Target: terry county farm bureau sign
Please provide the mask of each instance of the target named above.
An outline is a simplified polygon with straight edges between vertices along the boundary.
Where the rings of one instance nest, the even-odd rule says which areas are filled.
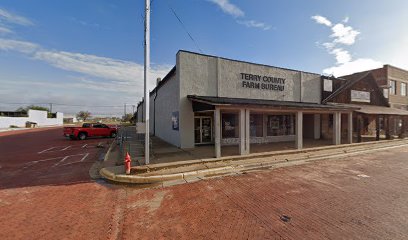
[[[240,76],[242,81],[241,85],[243,88],[258,89],[264,90],[279,91],[284,91],[286,79],[282,78],[274,77],[263,75],[259,75],[244,73],[240,73]]]

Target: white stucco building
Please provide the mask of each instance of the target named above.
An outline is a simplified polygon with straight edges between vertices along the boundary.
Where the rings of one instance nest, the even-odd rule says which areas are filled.
[[[38,126],[54,126],[63,125],[63,113],[58,112],[54,114],[55,116],[56,117],[49,118],[46,111],[35,110],[29,109],[27,113],[27,116],[12,116],[16,114],[6,114],[0,115],[0,128],[9,128],[10,126],[25,127],[27,122],[31,122],[36,124]],[[14,113],[12,112],[6,112],[9,113]]]
[[[163,140],[181,148],[193,148],[201,144],[213,144],[216,158],[222,156],[221,147],[225,145],[238,145],[240,154],[246,154],[250,153],[251,144],[258,144],[285,141],[293,141],[296,148],[301,149],[303,145],[303,138],[317,139],[321,138],[321,114],[329,114],[333,115],[333,144],[340,144],[341,140],[341,114],[347,114],[350,122],[353,109],[345,107],[321,104],[322,82],[322,76],[318,74],[234,60],[184,51],[178,51],[176,58],[176,66],[161,80],[150,94],[150,132]],[[137,107],[137,122],[143,121],[144,105],[143,100]],[[347,141],[351,142],[351,131]]]

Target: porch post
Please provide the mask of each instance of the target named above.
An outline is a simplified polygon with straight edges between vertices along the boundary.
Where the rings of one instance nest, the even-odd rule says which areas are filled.
[[[353,141],[353,114],[351,111],[348,115],[348,142],[350,145]]]
[[[405,130],[407,122],[406,121],[406,116],[400,116],[401,120],[401,125],[402,123],[399,135],[399,138],[404,138],[405,136]]]
[[[246,108],[245,112],[246,131],[245,132],[245,146],[246,154],[250,154],[250,111],[251,110],[247,109]]]
[[[221,157],[221,116],[220,109],[217,107],[215,107],[214,116],[215,125],[214,123],[215,131],[215,157],[217,158]]]
[[[338,145],[341,144],[341,114],[340,112],[337,112],[333,113],[333,143],[334,145]]]
[[[362,118],[360,114],[357,114],[357,142],[359,142],[359,144],[362,140],[361,132],[363,127]]]
[[[318,114],[314,114],[314,138],[315,140],[320,139],[321,130],[320,128],[321,124],[320,126],[321,119],[320,116],[322,115]]]
[[[385,127],[386,138],[387,140],[391,139],[390,128],[390,120],[391,120],[389,115],[388,115],[384,117]]]
[[[379,141],[380,139],[380,115],[377,115],[376,118],[376,141]]]
[[[246,153],[246,142],[245,144],[246,136],[246,122],[245,109],[240,109],[239,120],[239,138],[240,136],[239,149],[240,155],[245,155]]]
[[[303,113],[302,111],[298,111],[296,114],[296,133],[295,144],[297,149],[302,149],[303,147]]]

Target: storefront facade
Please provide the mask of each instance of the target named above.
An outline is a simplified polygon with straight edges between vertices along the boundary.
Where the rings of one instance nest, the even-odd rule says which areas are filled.
[[[209,144],[214,144],[215,157],[221,156],[221,146],[238,145],[240,154],[250,154],[250,145],[278,142],[294,142],[294,146],[299,149],[303,147],[303,138],[321,139],[322,114],[327,114],[333,116],[334,121],[332,134],[333,144],[340,144],[340,127],[342,114],[351,121],[353,108],[349,107],[327,105],[321,104],[322,92],[321,75],[317,74],[240,61],[205,55],[180,50],[177,55],[176,65],[163,80],[158,81],[156,88],[150,94],[151,117],[150,131],[160,138],[180,148],[193,148],[200,145]],[[142,122],[143,116],[143,101],[138,105],[137,120]]]
[[[348,77],[345,79],[340,78],[336,79],[323,79],[323,100],[322,102],[326,104],[340,104],[343,106],[355,107],[353,120],[352,130],[357,142],[361,142],[365,138],[368,140],[375,140],[397,138],[405,137],[407,131],[408,117],[408,111],[401,109],[391,107],[387,93],[390,89],[384,85],[378,85],[378,76],[369,71],[346,76]],[[332,89],[324,85],[332,85]],[[323,132],[330,133],[323,128]],[[344,125],[343,128],[347,128],[350,126]]]

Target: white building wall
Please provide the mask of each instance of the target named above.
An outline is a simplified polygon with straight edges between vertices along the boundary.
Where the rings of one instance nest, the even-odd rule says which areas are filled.
[[[179,78],[180,84],[180,138],[182,148],[190,148],[194,147],[194,114],[191,101],[187,99],[187,95],[192,95],[213,96],[235,98],[262,99],[283,101],[321,103],[321,90],[320,75],[316,74],[250,63],[231,60],[217,57],[209,56],[182,51],[179,51],[177,55],[177,78]],[[241,73],[285,79],[284,90],[282,91],[251,88],[246,88],[242,86],[243,79]],[[266,83],[261,80],[260,83]]]
[[[177,73],[166,80],[167,82],[160,87],[157,91],[157,96],[155,106],[156,107],[155,112],[155,124],[151,120],[150,125],[155,125],[155,131],[155,135],[160,138],[167,142],[179,147],[181,146],[180,141],[180,137],[181,125],[179,126],[179,130],[173,130],[172,125],[172,116],[173,112],[178,112],[180,108],[179,109],[180,99],[179,100],[180,92],[180,86],[179,81],[177,77]],[[150,115],[153,115],[153,112],[150,112]],[[181,123],[181,114],[179,120]],[[154,102],[150,102],[151,106]]]
[[[54,126],[63,125],[63,113],[57,113],[57,117],[55,118],[47,118],[47,111],[31,110],[31,108],[28,112],[28,117],[0,117],[0,128],[9,128],[11,124],[20,127],[25,127],[27,121],[28,122],[32,122],[37,123],[37,126]]]

